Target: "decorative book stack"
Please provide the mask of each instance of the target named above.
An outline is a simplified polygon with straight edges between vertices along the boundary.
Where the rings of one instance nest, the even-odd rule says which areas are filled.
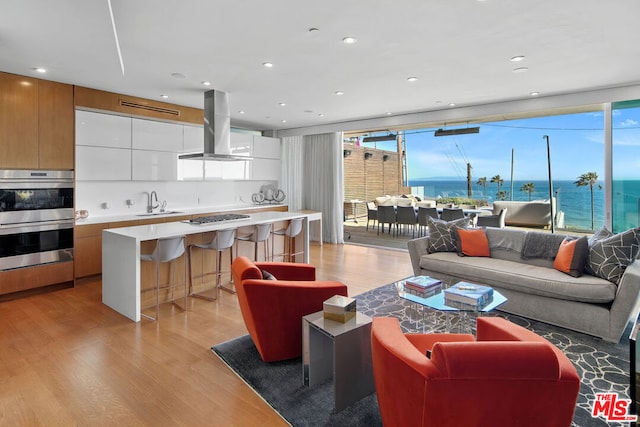
[[[336,295],[323,302],[323,310],[324,318],[344,323],[356,316],[356,299],[339,295]]]
[[[405,291],[423,298],[427,298],[441,292],[442,288],[442,283],[440,280],[432,278],[428,276],[413,276],[405,280],[404,287]]]
[[[464,309],[479,310],[483,308],[493,300],[493,290],[491,287],[465,282],[460,282],[444,290],[444,303],[449,306]]]

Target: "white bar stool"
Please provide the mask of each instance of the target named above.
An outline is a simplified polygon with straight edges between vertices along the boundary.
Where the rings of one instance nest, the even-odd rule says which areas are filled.
[[[155,289],[156,296],[155,311],[155,317],[150,316],[141,312],[141,316],[145,317],[152,320],[157,320],[159,315],[159,295],[161,289],[171,289],[171,302],[175,304],[174,293],[174,288],[176,287],[175,278],[175,263],[178,258],[183,257],[185,250],[185,236],[156,240],[156,246],[151,254],[140,254],[140,261],[155,262],[155,280],[156,284]],[[159,275],[160,263],[166,263],[170,263],[169,267],[171,279],[169,283],[161,286],[159,280]],[[183,281],[184,301],[182,309],[186,310],[187,293],[186,260],[184,266]],[[152,307],[148,305],[146,308]]]
[[[304,218],[295,218],[290,220],[289,224],[285,230],[285,228],[272,231],[272,252],[271,260],[273,261],[277,255],[277,257],[282,256],[284,262],[292,262],[292,260],[296,255],[300,255],[304,253],[303,251],[291,253],[295,237],[301,233],[303,225]],[[274,240],[276,235],[284,236],[284,252],[279,254],[274,254],[273,252],[275,249]]]
[[[233,289],[226,287],[221,284],[221,277],[224,271],[221,271],[222,253],[229,248],[230,252],[230,259],[233,260],[233,245],[235,241],[235,229],[217,230],[213,239],[208,244],[193,244],[189,245],[190,275],[190,281],[189,296],[206,299],[210,301],[216,301],[219,294],[219,290],[222,289],[232,293],[236,293]],[[212,274],[216,276],[215,293],[215,297],[211,297],[201,293],[193,292],[192,251],[194,247],[204,250],[211,250],[216,251],[215,271],[210,273],[203,273],[201,277],[207,276]]]
[[[250,235],[236,236],[236,255],[238,252],[237,245],[238,241],[243,241],[252,242],[254,245],[254,257],[253,261],[258,261],[258,243],[263,243],[264,247],[264,253],[265,261],[267,261],[269,256],[269,243],[268,243],[272,228],[272,223],[266,223],[264,224],[258,224],[253,227],[253,231]]]

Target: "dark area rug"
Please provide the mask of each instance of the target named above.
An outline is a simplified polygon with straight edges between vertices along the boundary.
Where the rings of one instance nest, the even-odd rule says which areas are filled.
[[[329,381],[314,387],[304,386],[302,376],[302,362],[300,358],[287,361],[268,363],[262,361],[248,334],[239,338],[214,346],[213,351],[279,413],[292,425],[297,427],[328,426],[381,426],[381,422],[376,397],[372,394],[338,413],[332,413],[333,403],[333,383]]]
[[[293,426],[382,426],[375,393],[338,413],[332,413],[333,401],[333,383],[329,382],[310,388],[302,384],[302,359],[272,363],[263,362],[248,335],[213,346],[212,350]],[[543,336],[567,354],[582,378],[580,393],[572,425],[577,427],[616,426],[626,426],[591,417],[591,408],[596,392],[615,392],[627,398],[629,386],[629,355],[626,331],[620,344],[612,344],[597,338],[539,322],[500,312],[488,314],[504,317]],[[442,331],[445,323],[444,314],[429,312],[426,319],[417,324],[415,319],[422,319],[422,313],[406,301],[399,298],[393,285],[387,285],[356,296],[358,310],[370,316],[388,316],[400,318],[403,330],[414,333],[417,327],[425,331]],[[458,316],[452,315],[451,320],[453,329],[457,328]]]

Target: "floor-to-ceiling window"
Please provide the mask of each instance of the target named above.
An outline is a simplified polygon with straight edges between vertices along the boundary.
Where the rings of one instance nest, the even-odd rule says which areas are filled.
[[[607,104],[577,107],[567,114],[542,113],[533,117],[488,122],[470,119],[467,123],[454,126],[446,124],[421,129],[401,130],[402,149],[406,149],[406,174],[409,186],[418,194],[427,198],[452,197],[467,197],[469,180],[473,199],[484,201],[489,204],[498,199],[521,201],[548,199],[551,193],[556,200],[557,212],[557,228],[590,232],[610,223],[616,232],[640,225],[640,100]],[[436,129],[480,128],[477,133],[458,134],[436,137]],[[376,145],[377,149],[401,150],[394,140]],[[551,167],[552,189],[549,188],[549,163]],[[609,123],[611,130],[611,146],[608,142]],[[609,180],[609,158],[611,162],[611,180]],[[611,194],[611,203],[606,199]]]
[[[612,223],[613,231],[617,232],[640,225],[640,100],[612,103]]]
[[[603,225],[605,220],[604,197],[604,110],[595,108],[586,112],[509,120],[449,127],[444,129],[479,127],[479,133],[474,133],[436,137],[434,129],[424,129],[405,132],[409,183],[412,187],[423,188],[425,197],[467,197],[467,177],[470,171],[473,198],[485,200],[490,203],[497,199],[523,201],[549,199],[549,162],[550,158],[552,185],[551,192],[556,199],[558,224],[564,228],[578,230],[593,230]],[[549,153],[547,149],[547,138],[549,143]]]

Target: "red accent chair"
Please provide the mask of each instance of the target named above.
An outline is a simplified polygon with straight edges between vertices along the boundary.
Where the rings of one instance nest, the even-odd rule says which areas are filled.
[[[296,358],[302,356],[302,316],[323,310],[323,302],[335,295],[347,296],[347,285],[334,281],[316,281],[316,271],[314,266],[300,263],[270,262],[255,263],[246,257],[237,257],[232,264],[232,274],[242,315],[247,329],[263,361],[270,362]],[[272,274],[277,280],[264,280],[262,269]]]
[[[503,318],[477,318],[477,341],[470,334],[404,334],[396,318],[374,318],[372,325],[372,358],[376,391],[383,424],[387,426],[456,426],[509,426],[528,427],[551,426],[558,427],[571,425],[580,385],[580,380],[572,363],[560,350],[538,335]],[[426,355],[426,350],[431,350],[430,359]]]

